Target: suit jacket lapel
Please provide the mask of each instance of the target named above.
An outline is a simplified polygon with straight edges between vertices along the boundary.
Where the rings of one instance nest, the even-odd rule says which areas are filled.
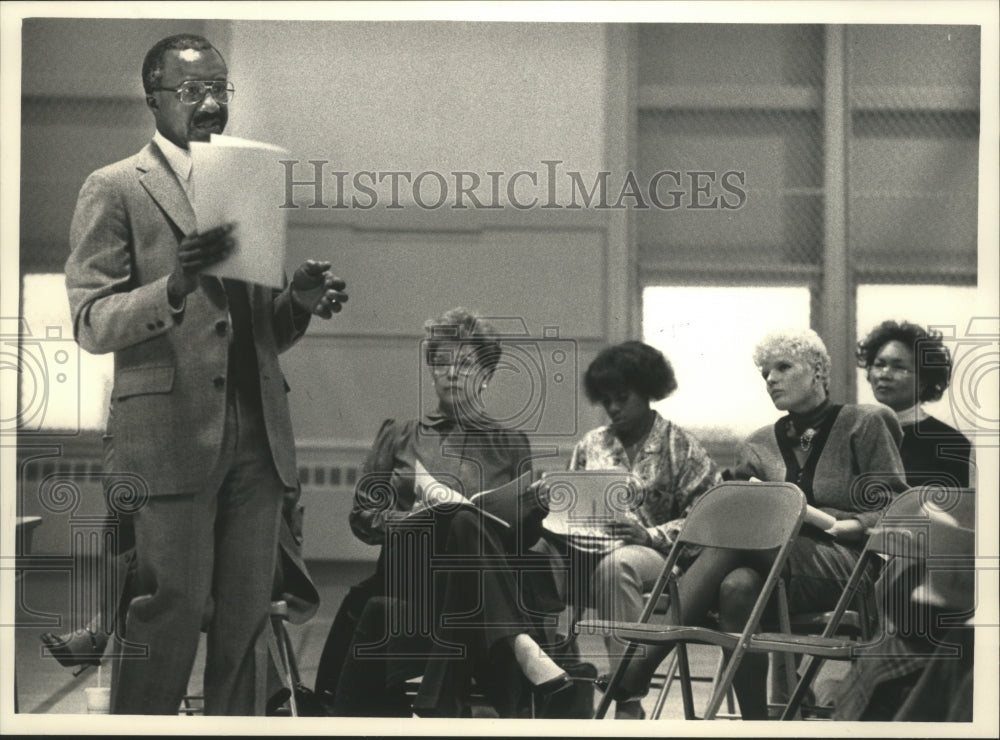
[[[187,235],[193,233],[197,226],[195,214],[181,185],[154,143],[150,142],[141,152],[142,156],[137,167],[141,171],[140,182],[152,198],[174,223],[183,234]]]
[[[190,235],[196,231],[197,223],[195,215],[186,193],[155,143],[151,142],[140,152],[141,156],[137,168],[141,171],[140,180],[143,187],[183,234]],[[226,305],[225,291],[220,280],[214,276],[204,275],[199,280],[214,304],[222,308]]]

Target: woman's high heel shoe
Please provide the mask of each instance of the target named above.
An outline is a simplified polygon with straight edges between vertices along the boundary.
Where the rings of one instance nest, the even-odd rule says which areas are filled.
[[[532,684],[531,689],[536,698],[542,698],[549,697],[568,688],[572,683],[571,677],[564,671],[559,675],[540,684]]]
[[[543,650],[534,639],[525,633],[521,633],[513,638],[511,644],[513,655],[517,664],[536,697],[549,696],[564,689],[571,684],[571,679],[566,671],[560,668]]]
[[[646,718],[645,712],[641,705],[641,701],[648,693],[648,687],[643,691],[636,693],[627,691],[619,684],[615,693],[616,708],[615,719],[636,719],[641,720]],[[601,674],[594,681],[595,686],[601,693],[606,693],[609,687],[612,674]]]
[[[51,654],[63,667],[71,668],[79,666],[99,666],[107,643],[107,635],[102,632],[95,632],[89,626],[77,631],[60,636],[50,633],[44,633],[39,637]]]
[[[624,689],[620,683],[616,690],[614,698],[617,702],[624,702],[639,701],[644,698],[648,693],[648,686],[644,689],[638,692],[631,692]],[[606,693],[610,684],[612,674],[606,673],[598,676],[594,681],[595,687],[603,693]]]
[[[533,718],[545,718],[549,716],[549,707],[557,695],[571,687],[574,680],[564,671],[559,675],[540,684],[529,684],[533,700]]]

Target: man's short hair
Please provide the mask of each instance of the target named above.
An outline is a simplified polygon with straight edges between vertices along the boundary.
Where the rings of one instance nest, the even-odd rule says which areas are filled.
[[[222,55],[206,38],[196,34],[185,33],[167,37],[157,42],[146,54],[142,67],[142,80],[145,93],[149,94],[159,87],[162,81],[164,60],[167,50],[184,50],[188,49],[201,50],[211,49]]]

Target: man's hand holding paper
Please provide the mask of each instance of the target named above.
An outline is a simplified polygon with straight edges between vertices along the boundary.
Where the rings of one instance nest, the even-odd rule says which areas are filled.
[[[196,290],[198,283],[198,277],[201,272],[227,258],[236,243],[232,233],[235,225],[228,223],[185,237],[179,245],[175,267],[168,279],[167,288],[169,301],[174,308],[181,308],[185,296]]]
[[[226,258],[206,267],[204,273],[268,286],[278,289],[283,288],[286,245],[286,212],[279,207],[284,201],[284,180],[280,176],[279,160],[290,155],[285,150],[263,143],[212,134],[211,143],[192,141],[189,146],[192,159],[191,182],[191,203],[196,215],[198,232],[203,235],[220,226],[232,225],[236,243]],[[239,183],[239,189],[234,191],[234,183]]]

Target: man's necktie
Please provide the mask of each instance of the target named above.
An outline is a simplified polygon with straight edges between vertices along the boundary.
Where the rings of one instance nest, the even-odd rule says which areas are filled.
[[[227,295],[233,331],[233,341],[230,348],[228,374],[230,383],[247,399],[260,398],[260,391],[257,360],[253,334],[253,329],[249,299],[246,284],[241,281],[224,278],[222,281]]]

